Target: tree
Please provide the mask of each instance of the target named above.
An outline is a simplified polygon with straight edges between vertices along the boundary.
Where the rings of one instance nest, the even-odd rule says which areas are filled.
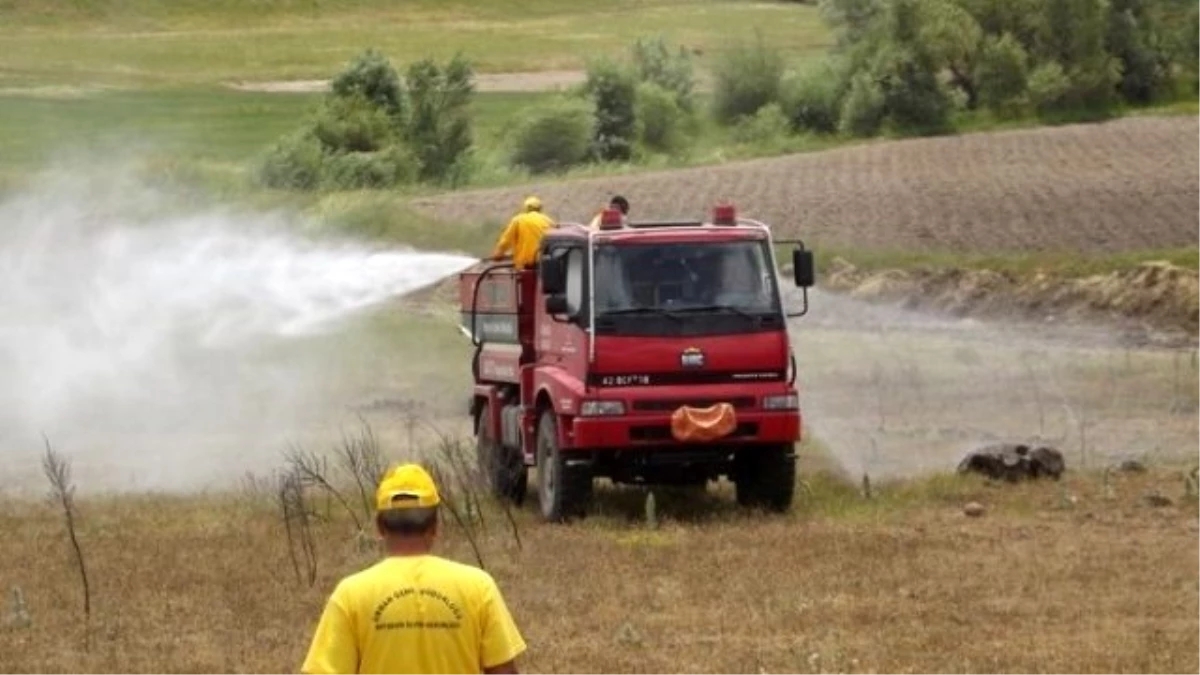
[[[1029,56],[1017,38],[1010,33],[1004,33],[998,37],[992,36],[985,38],[975,69],[974,78],[978,85],[981,105],[1005,116],[1013,116],[1022,111],[1028,102],[1027,95],[1029,71]]]
[[[966,96],[966,107],[973,110],[977,107],[979,96],[978,87],[975,77],[975,67],[983,41],[983,32],[975,18],[962,6],[953,0],[923,0],[918,5],[919,19],[921,26],[917,39],[934,69],[946,69],[951,74],[951,84],[963,91]]]
[[[1106,41],[1107,50],[1120,62],[1121,79],[1118,86],[1123,97],[1130,102],[1149,103],[1160,97],[1170,85],[1171,58],[1169,40],[1160,26],[1159,19],[1152,10],[1152,3],[1148,0],[1111,0]]]
[[[625,161],[631,159],[637,131],[635,111],[636,91],[635,79],[629,71],[608,60],[598,60],[589,66],[584,91],[593,98],[595,113],[595,124],[593,140],[593,154],[602,161]]]
[[[411,111],[405,132],[406,139],[418,158],[421,180],[453,183],[457,181],[473,143],[469,107],[474,90],[472,66],[461,55],[457,55],[441,68],[431,59],[426,58],[414,63],[409,67],[406,78],[409,92]]]

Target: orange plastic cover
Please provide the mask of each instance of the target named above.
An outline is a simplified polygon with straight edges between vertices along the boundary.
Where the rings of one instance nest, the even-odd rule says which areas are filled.
[[[736,429],[737,423],[735,411],[730,403],[719,403],[708,408],[696,408],[681,405],[672,415],[671,422],[672,434],[678,442],[703,442],[717,440],[730,434]]]

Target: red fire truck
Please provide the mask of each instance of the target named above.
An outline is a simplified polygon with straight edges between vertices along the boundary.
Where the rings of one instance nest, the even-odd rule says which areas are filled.
[[[603,212],[598,230],[576,224],[562,224],[544,236],[537,269],[515,270],[510,262],[484,261],[460,274],[461,328],[476,346],[472,366],[475,383],[469,411],[474,420],[480,466],[495,494],[521,504],[526,492],[529,469],[535,467],[541,516],[554,523],[587,514],[596,478],[607,477],[615,483],[702,487],[724,476],[735,484],[738,503],[782,512],[791,506],[795,482],[795,443],[800,439],[801,421],[787,318],[805,314],[815,273],[812,253],[800,240],[775,241],[767,224],[738,217],[733,206],[719,205],[709,220],[630,223],[617,210]],[[775,246],[791,244],[794,283],[803,291],[800,310],[787,312],[778,282]]]

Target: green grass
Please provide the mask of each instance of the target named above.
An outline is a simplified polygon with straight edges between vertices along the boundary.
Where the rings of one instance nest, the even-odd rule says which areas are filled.
[[[301,126],[306,115],[317,105],[321,94],[242,92],[219,88],[174,88],[170,89],[104,91],[83,97],[0,94],[0,178],[19,176],[67,154],[91,155],[119,148],[137,149],[152,157],[170,158],[174,162],[186,161],[244,166],[281,137]],[[473,105],[477,143],[485,149],[497,145],[522,107],[533,105],[546,94],[479,93]]]
[[[399,2],[333,0],[321,3],[181,2],[156,1],[52,3],[13,0],[0,4],[5,25],[0,28],[0,85],[65,84],[163,85],[168,84],[209,84],[234,80],[325,79],[368,45],[380,48],[400,65],[427,56],[443,59],[461,51],[476,63],[479,72],[506,72],[582,68],[588,58],[622,53],[634,36],[658,33],[701,52],[700,65],[733,38],[748,37],[757,29],[769,43],[794,56],[817,54],[830,43],[831,35],[815,7],[795,3],[722,0],[655,0],[588,3],[581,0],[471,3]]]

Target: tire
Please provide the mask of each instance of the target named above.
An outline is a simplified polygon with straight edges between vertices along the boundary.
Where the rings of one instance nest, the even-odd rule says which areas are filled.
[[[476,426],[477,459],[490,491],[495,497],[519,505],[523,504],[527,489],[527,469],[519,452],[505,448],[492,437],[491,428],[487,422],[491,415],[491,402],[485,402],[481,407]]]
[[[593,484],[591,466],[568,466],[559,446],[557,416],[553,410],[544,410],[540,416],[537,431],[538,495],[542,517],[549,522],[558,523],[585,517],[591,502]]]
[[[791,443],[777,446],[751,447],[738,452],[735,458],[735,474],[736,494],[739,505],[750,508],[762,508],[769,511],[781,513],[790,509],[794,498],[796,478],[796,458]]]

